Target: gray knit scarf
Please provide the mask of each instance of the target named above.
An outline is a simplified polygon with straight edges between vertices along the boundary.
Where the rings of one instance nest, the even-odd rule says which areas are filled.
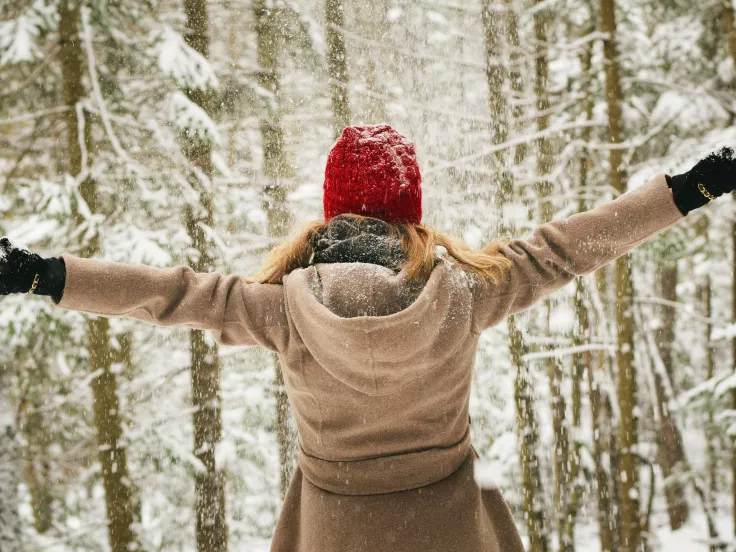
[[[309,264],[359,262],[376,264],[390,268],[395,271],[400,271],[405,255],[401,247],[399,239],[389,236],[389,225],[378,219],[367,219],[359,222],[352,218],[341,215],[332,219],[327,227],[313,238],[313,254]]]

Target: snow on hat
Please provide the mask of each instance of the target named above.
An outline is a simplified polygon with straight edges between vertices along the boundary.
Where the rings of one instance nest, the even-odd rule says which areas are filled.
[[[414,144],[386,124],[346,127],[328,155],[324,183],[324,219],[329,220],[337,215],[349,213],[373,217],[390,223],[397,222],[420,223],[422,215],[421,200],[421,176],[415,153]]]

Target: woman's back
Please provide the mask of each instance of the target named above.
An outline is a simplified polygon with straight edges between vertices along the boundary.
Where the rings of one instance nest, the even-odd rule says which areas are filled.
[[[458,468],[469,448],[468,405],[477,338],[471,324],[472,296],[466,273],[441,260],[417,296],[417,284],[406,281],[405,275],[375,264],[359,263],[320,264],[292,272],[284,281],[286,312],[292,332],[287,351],[283,352],[285,385],[297,415],[303,457],[300,461],[307,474],[330,471],[322,462],[361,462],[361,471],[386,468],[385,457],[393,457],[393,468],[412,473],[410,479],[384,479],[384,474],[355,474],[347,483],[334,465],[335,478],[317,483],[328,490],[350,494],[403,490],[435,482]],[[382,316],[352,316],[364,309],[386,313]],[[435,470],[412,468],[417,462],[444,466]],[[415,299],[403,309],[394,308],[409,296]],[[371,488],[359,488],[362,479],[373,482]],[[384,456],[384,461],[369,460]]]
[[[426,281],[413,281],[387,267],[365,263],[319,264],[294,271],[284,279],[286,314],[292,333],[283,360],[285,385],[298,422],[300,439],[299,465],[289,489],[272,545],[272,552],[300,551],[455,550],[479,552],[522,551],[523,547],[507,507],[497,490],[481,490],[474,481],[468,406],[478,334],[473,324],[473,294],[469,274],[441,259]]]

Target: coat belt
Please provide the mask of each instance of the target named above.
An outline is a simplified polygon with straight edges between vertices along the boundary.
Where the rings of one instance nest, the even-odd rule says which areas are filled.
[[[470,428],[468,427],[464,436],[458,443],[446,448],[434,448],[421,451],[373,458],[346,461],[326,460],[309,455],[300,447],[298,461],[305,478],[318,487],[332,493],[346,495],[373,495],[414,489],[435,483],[447,477],[459,469],[471,448]]]

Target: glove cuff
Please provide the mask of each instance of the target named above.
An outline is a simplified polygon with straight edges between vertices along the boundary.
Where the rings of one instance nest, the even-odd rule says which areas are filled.
[[[673,199],[678,209],[683,215],[687,215],[691,211],[707,204],[710,200],[701,193],[697,188],[697,184],[691,177],[691,172],[673,176],[666,175],[667,185],[672,189]]]
[[[65,264],[63,260],[59,258],[42,259],[39,269],[39,283],[33,294],[40,295],[51,296],[53,300],[57,303],[61,300],[65,284],[66,274]]]

